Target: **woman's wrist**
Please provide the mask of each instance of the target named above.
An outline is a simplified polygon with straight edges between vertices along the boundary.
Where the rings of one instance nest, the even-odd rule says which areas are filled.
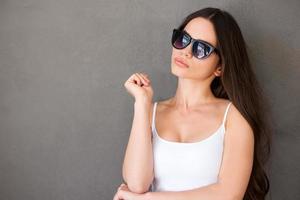
[[[147,105],[151,105],[151,99],[147,98],[140,97],[142,98],[136,98],[134,104],[136,105],[140,105],[144,106]]]

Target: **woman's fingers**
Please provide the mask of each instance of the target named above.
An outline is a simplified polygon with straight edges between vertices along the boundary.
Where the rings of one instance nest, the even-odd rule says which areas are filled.
[[[129,80],[129,82],[140,85],[141,83],[141,81],[139,77],[134,73]]]
[[[132,75],[131,82],[136,84],[141,85],[141,78],[136,74],[138,73],[135,73]]]
[[[122,183],[118,188],[118,190],[126,186],[126,184]]]
[[[125,186],[123,184],[119,186],[118,189],[119,190],[123,188]]]
[[[119,195],[120,197],[119,191],[119,189],[115,194],[113,200],[120,200]]]
[[[148,86],[150,83],[150,81],[147,75],[148,74],[143,73],[139,73],[139,74],[142,79],[144,83],[144,84]]]
[[[127,184],[122,183],[118,188],[117,191],[114,196],[113,200],[121,200],[121,196],[119,195],[121,195],[120,191],[121,192],[120,190],[124,188],[123,187]]]
[[[134,73],[129,79],[130,82],[137,84],[140,86],[142,86],[142,84],[145,85],[149,85],[150,83],[150,81],[147,74],[141,73]]]
[[[144,78],[140,73],[136,73],[136,75],[140,80],[143,85],[147,85],[148,84],[146,80]],[[141,84],[140,85],[141,87]]]
[[[141,75],[148,84],[150,83],[150,81],[147,75],[148,74],[145,74],[141,73]]]

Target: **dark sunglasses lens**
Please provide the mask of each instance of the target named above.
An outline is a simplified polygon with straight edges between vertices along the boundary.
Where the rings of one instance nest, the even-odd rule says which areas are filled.
[[[184,33],[184,32],[178,30],[174,30],[173,32],[172,39],[172,44],[175,48],[180,49],[185,48],[189,43],[190,38],[185,34]]]
[[[193,50],[194,56],[198,58],[202,58],[206,57],[210,54],[212,49],[207,45],[205,43],[199,42],[195,42],[193,46]]]

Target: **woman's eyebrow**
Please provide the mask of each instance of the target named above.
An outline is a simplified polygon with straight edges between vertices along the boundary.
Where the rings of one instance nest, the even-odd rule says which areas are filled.
[[[184,28],[183,31],[187,33],[190,37],[196,40],[200,40],[208,43],[212,45],[212,43],[206,40],[197,38],[193,38]]]

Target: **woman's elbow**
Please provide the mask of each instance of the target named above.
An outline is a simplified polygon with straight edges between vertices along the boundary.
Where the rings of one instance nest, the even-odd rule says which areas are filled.
[[[128,183],[128,185],[127,185],[130,191],[136,193],[141,194],[145,193],[149,191],[149,187],[151,187],[147,184],[134,184]]]
[[[227,193],[226,198],[224,199],[229,200],[243,200],[244,196],[244,194],[239,193],[235,193],[234,192],[230,193]]]

